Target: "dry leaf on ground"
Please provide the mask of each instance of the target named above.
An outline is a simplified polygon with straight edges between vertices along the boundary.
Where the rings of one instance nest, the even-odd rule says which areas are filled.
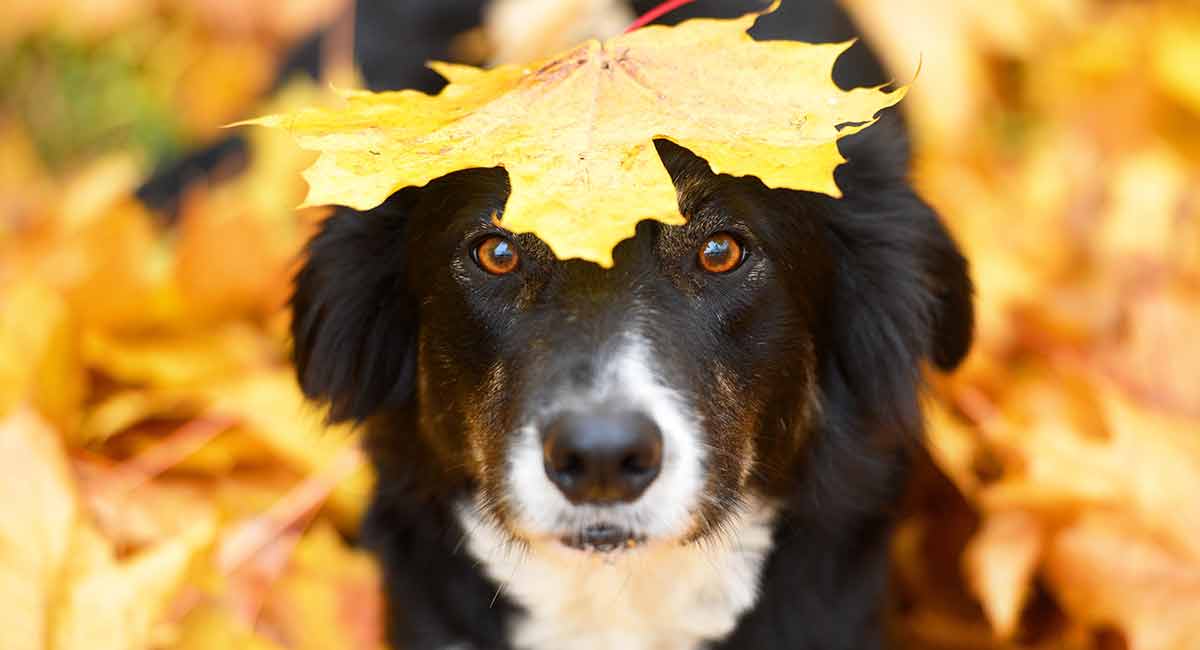
[[[214,531],[212,519],[193,519],[177,534],[162,538],[122,559],[113,544],[93,527],[81,511],[59,434],[29,410],[21,409],[0,423],[0,503],[7,504],[0,511],[0,588],[10,616],[1,622],[5,650],[83,650],[87,648],[145,648],[192,560],[212,539]]]

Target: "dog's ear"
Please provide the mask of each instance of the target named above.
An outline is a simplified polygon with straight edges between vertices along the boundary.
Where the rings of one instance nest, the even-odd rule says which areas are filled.
[[[291,301],[294,359],[301,388],[307,397],[330,404],[329,421],[363,420],[385,407],[400,406],[412,395],[415,370],[417,311],[407,285],[405,232],[407,215],[414,202],[414,190],[402,190],[380,206],[365,213],[342,209],[326,220],[306,248],[307,258],[296,277]]]
[[[926,207],[929,223],[929,234],[928,247],[924,252],[925,271],[934,299],[934,303],[929,356],[940,369],[948,371],[957,367],[966,355],[973,340],[974,326],[973,284],[970,278],[968,264],[957,246],[933,212]]]
[[[863,409],[880,424],[906,430],[919,430],[920,420],[917,401],[922,361],[929,360],[944,371],[955,368],[968,351],[973,333],[973,293],[967,263],[937,215],[903,182],[850,187],[836,214],[830,214],[829,225],[836,272],[829,324],[838,375]]]

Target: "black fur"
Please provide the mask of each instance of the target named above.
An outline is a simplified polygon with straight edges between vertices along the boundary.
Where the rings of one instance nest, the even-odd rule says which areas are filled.
[[[763,574],[762,597],[723,648],[878,648],[890,511],[904,479],[907,448],[922,430],[917,400],[923,358],[951,368],[965,352],[971,333],[970,287],[965,263],[935,216],[905,183],[902,168],[865,135],[844,147],[851,162],[838,173],[845,199],[764,188],[754,179],[726,179],[785,218],[770,235],[784,252],[807,245],[789,238],[807,232],[799,224],[820,224],[821,250],[796,262],[790,281],[818,284],[792,287],[790,291],[810,291],[813,305],[820,415],[801,441],[762,456],[786,461],[762,466],[760,490],[786,499],[788,506],[776,532],[776,547]],[[367,421],[371,453],[381,480],[363,535],[384,563],[393,642],[407,648],[433,648],[450,639],[466,640],[481,648],[505,648],[501,630],[514,608],[459,549],[462,533],[451,514],[454,502],[477,486],[453,450],[464,445],[457,440],[443,449],[418,433],[422,411],[438,411],[444,405],[412,401],[417,353],[414,344],[423,314],[414,285],[433,280],[413,256],[445,259],[436,237],[413,235],[413,225],[446,219],[440,210],[471,204],[485,215],[498,201],[496,171],[464,172],[419,191],[406,191],[366,216],[345,211],[330,219],[311,244],[309,261],[298,277],[293,305],[297,368],[306,394],[333,404],[333,418]],[[471,342],[455,340],[466,373],[474,362]],[[793,404],[773,404],[763,419],[790,418]],[[696,163],[685,152],[665,152],[675,169]],[[449,337],[456,337],[454,322],[437,322]],[[446,400],[453,400],[454,387],[446,386]],[[443,432],[452,440],[464,432]]]
[[[452,512],[464,496],[496,488],[494,471],[504,458],[489,455],[481,466],[465,452],[480,434],[463,421],[488,417],[487,429],[504,430],[533,396],[519,378],[511,380],[509,396],[481,405],[480,378],[497,358],[517,370],[536,365],[541,378],[570,372],[587,358],[577,340],[600,340],[624,315],[628,288],[659,307],[660,348],[702,394],[715,391],[689,356],[733,364],[742,399],[759,405],[728,427],[752,429],[759,459],[750,484],[742,487],[713,467],[709,487],[720,503],[733,504],[745,488],[784,502],[757,603],[717,648],[856,650],[879,649],[891,513],[907,474],[908,455],[923,429],[918,402],[924,360],[950,370],[962,359],[971,341],[973,314],[967,265],[938,218],[907,184],[907,141],[898,117],[890,111],[880,123],[841,142],[849,162],[836,172],[844,199],[764,187],[757,179],[713,176],[704,162],[670,143],[659,143],[660,154],[680,189],[681,208],[696,227],[730,218],[749,229],[768,265],[753,292],[731,276],[716,291],[669,266],[675,240],[682,259],[692,238],[659,224],[643,223],[636,239],[618,246],[616,269],[605,273],[581,261],[557,262],[529,235],[518,238],[536,269],[523,278],[475,278],[463,248],[487,230],[488,215],[503,208],[508,183],[501,169],[460,171],[420,189],[406,189],[365,215],[341,209],[312,241],[293,296],[295,360],[305,394],[332,405],[331,419],[364,423],[368,449],[380,479],[362,534],[382,562],[387,593],[390,640],[399,648],[508,648],[504,630],[518,609],[461,548],[464,534]],[[723,314],[718,325],[683,309],[685,295]],[[842,78],[869,79],[879,68],[868,55],[873,70],[857,66]],[[816,409],[798,393],[810,381]],[[566,317],[583,324],[563,334]],[[705,416],[718,422],[728,408]],[[484,441],[498,455],[504,446]]]
[[[306,250],[308,261],[295,279],[296,290],[292,301],[295,360],[301,387],[307,396],[331,403],[331,420],[362,419],[382,408],[402,405],[410,395],[415,363],[415,325],[408,316],[415,312],[401,273],[407,256],[403,239],[408,193],[399,193],[377,208],[355,218],[335,217],[327,222],[320,236],[312,238]]]

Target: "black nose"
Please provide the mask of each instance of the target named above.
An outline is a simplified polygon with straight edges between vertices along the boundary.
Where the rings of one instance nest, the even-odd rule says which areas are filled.
[[[566,413],[555,418],[546,426],[543,446],[545,471],[550,479],[572,503],[608,503],[633,501],[653,482],[660,470],[662,459],[662,437],[657,425],[647,416],[637,412],[621,411],[600,413]]]

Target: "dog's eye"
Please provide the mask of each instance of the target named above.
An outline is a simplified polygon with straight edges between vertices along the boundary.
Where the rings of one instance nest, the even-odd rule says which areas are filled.
[[[698,263],[703,270],[713,274],[726,273],[735,269],[741,264],[744,258],[744,251],[741,245],[734,236],[728,233],[718,233],[709,237],[700,248],[698,255]]]
[[[495,275],[502,275],[512,272],[517,268],[519,261],[519,256],[515,245],[505,237],[494,235],[486,238],[476,245],[473,251],[473,256],[477,264],[486,271]]]

